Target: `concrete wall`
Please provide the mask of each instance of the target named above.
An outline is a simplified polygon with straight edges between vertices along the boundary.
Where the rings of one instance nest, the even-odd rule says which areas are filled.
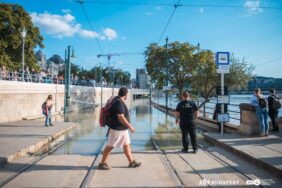
[[[53,100],[55,104],[52,110],[54,114],[55,113],[62,112],[64,109],[64,85],[49,84],[20,82],[0,81],[0,123],[21,120],[25,118],[41,117],[42,115],[41,105],[46,99],[49,94],[53,95]],[[101,87],[93,87],[71,86],[71,110],[79,109],[83,108],[92,107],[96,104],[99,105],[101,104]],[[103,103],[106,103],[107,99],[112,95],[112,88],[103,88]],[[131,90],[129,90],[128,100],[126,101],[128,106],[131,107]],[[118,92],[118,88],[114,89],[114,93],[116,96]]]

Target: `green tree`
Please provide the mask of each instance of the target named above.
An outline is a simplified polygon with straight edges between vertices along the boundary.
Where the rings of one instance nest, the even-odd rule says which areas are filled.
[[[167,80],[173,85],[177,87],[181,94],[186,83],[186,85],[191,82],[193,70],[195,69],[196,65],[195,52],[196,54],[197,47],[192,45],[187,42],[183,43],[176,41],[168,44],[168,49],[166,53],[166,46],[158,46],[154,43],[149,45],[149,46],[145,52],[146,60],[146,68],[148,73],[153,81],[156,82],[156,86],[160,89],[164,86],[165,81]],[[168,76],[166,76],[166,72],[168,72]]]
[[[206,51],[202,51],[197,54],[196,53],[197,65],[192,75],[191,84],[193,91],[198,93],[204,98],[204,102],[200,105],[202,105],[209,100],[211,96],[215,95],[215,88],[220,85],[220,79],[221,81],[220,75],[216,71],[216,67],[214,55],[211,51],[207,50]],[[228,86],[229,90],[240,90],[246,88],[248,83],[251,78],[254,67],[248,64],[244,59],[241,61],[232,54],[230,58],[230,73],[225,75],[225,85]]]
[[[1,3],[0,6],[0,65],[5,66],[9,69],[19,70],[21,68],[22,44],[21,31],[24,26],[27,31],[25,42],[25,61],[26,65],[38,71],[39,67],[37,63],[36,57],[34,53],[34,48],[39,46],[40,48],[44,47],[42,43],[43,39],[38,28],[34,26],[28,13],[24,9],[24,8],[19,5],[15,4],[7,4]]]
[[[158,89],[161,89],[164,85],[166,78],[174,86],[178,88],[179,93],[182,93],[184,87],[191,86],[193,92],[200,94],[205,100],[203,104],[213,95],[217,85],[220,85],[220,78],[216,71],[216,67],[214,53],[209,50],[200,50],[199,48],[188,43],[173,42],[168,44],[168,51],[166,52],[166,46],[159,46],[154,43],[149,45],[145,51],[146,61],[146,68],[153,82],[155,82]],[[230,68],[230,73],[225,75],[225,82],[230,90],[239,90],[246,87],[254,69],[253,66],[248,64],[244,59],[241,61],[232,54],[230,59],[231,63]],[[168,71],[168,77],[166,77],[166,71]]]
[[[199,94],[207,101],[216,87],[218,80],[218,76],[216,72],[216,67],[214,59],[214,53],[209,50],[205,50],[195,54],[196,64],[192,73],[192,79],[190,80],[190,84],[193,89],[193,91]]]

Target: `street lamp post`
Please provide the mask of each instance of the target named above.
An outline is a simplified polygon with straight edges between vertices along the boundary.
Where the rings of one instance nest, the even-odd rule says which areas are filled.
[[[67,110],[68,108],[69,110],[70,94],[70,90],[71,74],[71,60],[75,58],[74,53],[74,48],[72,46],[68,46],[65,52],[65,77],[65,101],[64,114],[66,114]],[[72,49],[72,53],[71,55],[71,51]]]
[[[101,94],[101,109],[103,105],[103,83],[102,70],[102,66],[100,63],[100,80]]]
[[[168,110],[168,89],[167,91],[168,87],[168,37],[166,37],[166,88],[167,86],[165,93],[166,91],[165,96],[166,94],[166,100],[165,98],[166,102],[166,110]]]
[[[24,81],[24,53],[25,39],[27,31],[26,31],[24,27],[21,32],[22,42],[22,81]]]

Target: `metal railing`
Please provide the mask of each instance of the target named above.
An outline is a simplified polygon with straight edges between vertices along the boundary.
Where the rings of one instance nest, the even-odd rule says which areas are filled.
[[[230,103],[232,104],[228,104],[228,112],[230,115],[230,122],[233,124],[239,125],[240,123],[240,109],[238,104],[234,104]],[[201,107],[200,111],[200,115],[203,117],[207,117],[211,119],[213,119],[214,112],[216,104],[216,101],[209,101]],[[153,101],[161,105],[165,105],[164,96],[161,91],[158,95],[158,93],[154,93],[153,96]],[[169,96],[169,104],[168,102],[169,107],[175,109],[178,102],[177,103],[174,97]],[[203,101],[204,100],[200,100],[195,102],[201,104]]]
[[[37,83],[56,84],[64,84],[64,79],[56,76],[46,75],[47,74],[36,73],[32,74],[28,72],[25,72],[23,78],[21,72],[13,71],[2,71],[0,68],[0,80],[12,81],[27,82]],[[71,85],[87,86],[91,87],[95,86],[99,87],[102,85],[104,86],[102,87],[113,88],[118,88],[122,86],[118,84],[117,84],[113,86],[110,84],[106,82],[102,82],[104,83],[102,84],[99,82],[96,83],[94,80],[76,79],[71,79]],[[128,86],[130,85],[125,85]]]

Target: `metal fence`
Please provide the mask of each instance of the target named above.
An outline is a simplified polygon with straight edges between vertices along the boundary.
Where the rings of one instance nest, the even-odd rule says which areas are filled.
[[[237,125],[241,124],[240,123],[240,111],[239,104],[234,104],[233,105],[232,100],[230,104],[228,104],[228,112],[230,116],[230,123]],[[205,117],[209,117],[207,118],[213,119],[213,116],[215,111],[216,103],[217,103],[216,100],[212,99],[212,100],[204,104],[200,109],[200,116]],[[154,90],[152,94],[152,99],[154,102],[165,106],[166,102],[165,101],[165,93],[162,91]],[[171,93],[168,97],[168,107],[175,109],[177,104],[178,104],[179,100],[176,95],[171,95]],[[204,101],[200,97],[198,102],[196,99],[195,103],[196,102],[198,106]]]
[[[32,73],[26,72],[24,74],[22,78],[22,73],[15,71],[2,71],[0,68],[0,80],[12,81],[27,82],[37,83],[56,84],[64,84],[64,80],[63,77],[60,77],[54,76],[38,73],[30,74]],[[122,86],[118,84],[117,84],[113,86],[113,85],[104,81],[102,83],[100,82],[95,83],[95,80],[75,79],[71,79],[71,85],[75,85],[92,87],[97,86],[95,87],[100,87],[102,86],[108,88],[118,88]],[[128,87],[132,87],[129,85],[122,85]]]

